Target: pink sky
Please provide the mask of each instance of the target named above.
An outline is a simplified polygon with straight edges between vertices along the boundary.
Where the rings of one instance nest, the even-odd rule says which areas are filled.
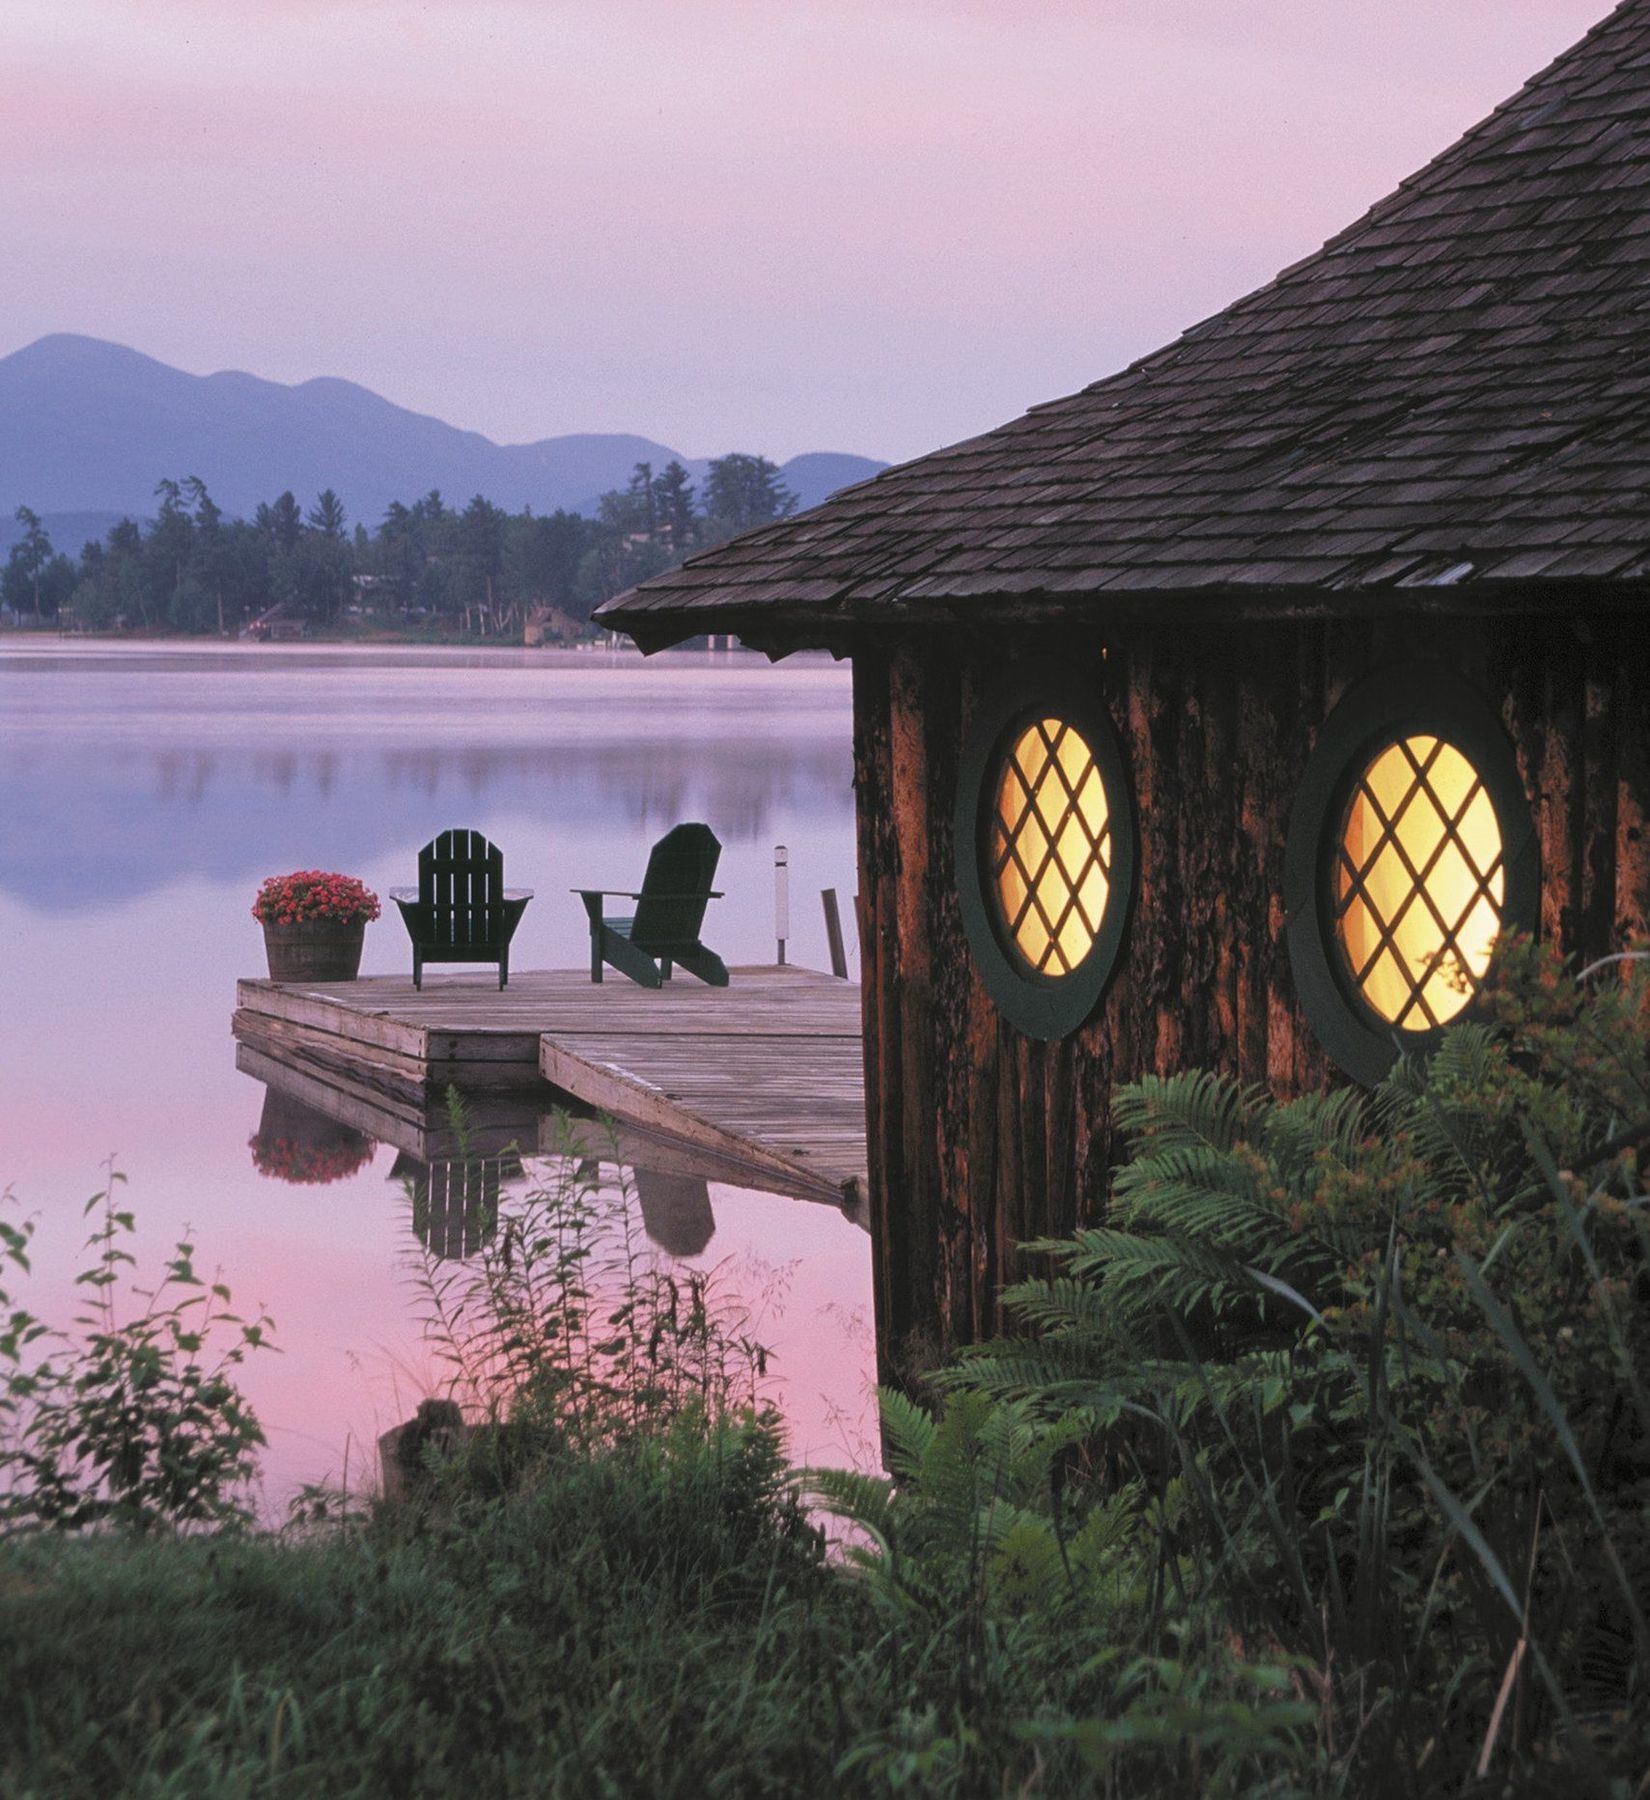
[[[637,430],[693,455],[746,447],[780,457],[824,447],[901,458],[982,429],[1115,370],[1308,252],[1474,122],[1608,10],[1600,0],[711,0],[7,0],[0,66],[0,355],[54,330],[110,337],[197,373],[232,366],[283,381],[333,374],[506,442],[580,430]]]

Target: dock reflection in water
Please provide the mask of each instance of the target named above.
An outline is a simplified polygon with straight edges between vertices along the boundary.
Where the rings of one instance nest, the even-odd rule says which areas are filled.
[[[450,1094],[414,1119],[403,1102],[378,1105],[346,1078],[330,1084],[308,1064],[243,1040],[235,1046],[236,1065],[265,1085],[259,1129],[252,1139],[254,1161],[266,1179],[306,1186],[323,1184],[362,1167],[380,1145],[394,1149],[385,1184],[396,1196],[411,1262],[398,1253],[394,1232],[384,1250],[427,1295],[442,1284],[441,1270],[484,1264],[495,1271],[501,1257],[501,1221],[528,1213],[545,1190],[576,1186],[599,1205],[615,1242],[624,1240],[628,1214],[637,1244],[660,1271],[711,1286],[725,1315],[738,1318],[750,1342],[764,1345],[765,1395],[785,1415],[798,1455],[806,1460],[828,1442],[831,1460],[873,1466],[878,1452],[868,1384],[874,1349],[870,1318],[827,1300],[809,1315],[801,1250],[815,1229],[796,1232],[798,1258],[776,1260],[755,1251],[746,1217],[719,1243],[717,1209],[793,1210],[810,1220],[835,1212],[845,1239],[862,1243],[866,1224],[857,1203],[779,1196],[761,1188],[752,1169],[692,1146],[621,1131],[608,1120],[576,1117],[541,1094]],[[450,1362],[432,1340],[424,1392],[445,1393],[439,1371]],[[591,1268],[595,1288],[606,1289],[613,1271]],[[822,1330],[840,1343],[822,1358],[818,1345]]]

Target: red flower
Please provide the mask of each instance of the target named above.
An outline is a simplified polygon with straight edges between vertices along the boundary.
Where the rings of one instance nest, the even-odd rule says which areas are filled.
[[[370,922],[380,916],[379,898],[358,879],[331,872],[306,870],[267,879],[262,883],[252,909],[252,916],[261,923],[286,925],[313,920],[330,920],[342,923]]]
[[[373,1141],[351,1130],[344,1141],[336,1145],[315,1146],[280,1137],[267,1137],[260,1131],[249,1140],[255,1168],[262,1175],[295,1184],[326,1184],[348,1178],[370,1161],[374,1150]]]

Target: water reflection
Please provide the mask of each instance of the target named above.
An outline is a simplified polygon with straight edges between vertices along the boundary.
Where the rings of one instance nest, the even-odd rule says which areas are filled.
[[[82,910],[156,891],[186,874],[251,881],[282,865],[355,868],[426,841],[460,802],[495,816],[529,816],[582,842],[657,833],[685,816],[707,819],[729,845],[846,828],[852,808],[846,676],[827,662],[785,673],[782,710],[764,658],[658,667],[585,656],[499,655],[486,667],[429,654],[377,664],[322,655],[275,665],[253,653],[189,659],[54,656],[0,650],[0,781],[9,801],[0,814],[0,887],[37,909]],[[846,883],[850,867],[829,869],[821,883]]]
[[[501,1188],[523,1177],[525,1157],[571,1159],[577,1173],[598,1182],[604,1169],[635,1194],[643,1229],[653,1245],[676,1259],[691,1260],[705,1253],[717,1230],[710,1183],[768,1193],[771,1175],[696,1145],[620,1130],[607,1120],[586,1116],[547,1087],[541,1092],[449,1094],[420,1106],[370,1089],[339,1067],[329,1072],[254,1033],[236,1043],[235,1066],[265,1085],[261,1128],[251,1141],[259,1173],[287,1181],[312,1183],[336,1179],[331,1165],[359,1156],[344,1173],[353,1173],[369,1160],[378,1142],[397,1150],[387,1178],[411,1197],[419,1240],[438,1257],[465,1257],[489,1238]],[[789,1203],[835,1211],[862,1232],[869,1226],[857,1191],[837,1206],[808,1194]]]
[[[634,1172],[634,1182],[644,1230],[652,1242],[673,1257],[685,1259],[702,1255],[715,1233],[716,1223],[704,1177],[637,1167]]]
[[[389,1176],[410,1199],[412,1228],[423,1248],[436,1260],[465,1260],[492,1243],[497,1233],[500,1196],[506,1186],[523,1178],[525,1170],[519,1153],[512,1149],[495,1156],[451,1158],[425,1163],[403,1151],[398,1154]]]
[[[377,1144],[365,1134],[292,1096],[272,1088],[266,1088],[259,1128],[249,1141],[253,1164],[261,1177],[299,1186],[325,1185],[350,1178],[371,1162]]]

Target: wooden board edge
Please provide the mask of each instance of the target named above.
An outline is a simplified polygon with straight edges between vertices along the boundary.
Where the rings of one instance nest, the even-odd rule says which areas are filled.
[[[729,1131],[682,1108],[643,1079],[616,1065],[589,1063],[546,1034],[540,1041],[540,1069],[547,1081],[593,1109],[613,1117],[619,1125],[643,1131],[649,1135],[696,1144],[773,1178],[776,1191],[786,1195],[827,1197],[833,1204],[842,1205],[843,1187],[756,1142]]]

